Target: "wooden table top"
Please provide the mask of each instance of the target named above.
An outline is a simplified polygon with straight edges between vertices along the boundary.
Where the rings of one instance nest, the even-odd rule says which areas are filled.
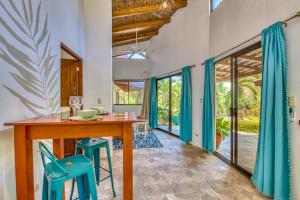
[[[102,124],[123,123],[131,123],[145,121],[144,119],[141,119],[137,117],[134,113],[130,112],[117,112],[106,115],[104,115],[102,119],[90,121],[77,121],[65,120],[61,120],[60,115],[61,114],[55,114],[42,116],[30,119],[23,120],[5,123],[4,124],[5,126],[26,125],[34,126],[43,125],[49,125],[49,126],[53,125],[57,126],[58,125],[88,125]]]

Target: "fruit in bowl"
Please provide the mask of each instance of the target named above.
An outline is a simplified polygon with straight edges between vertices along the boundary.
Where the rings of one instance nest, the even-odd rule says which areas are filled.
[[[97,112],[96,110],[88,109],[86,110],[80,110],[78,113],[78,114],[81,118],[86,119],[92,118],[96,116]]]

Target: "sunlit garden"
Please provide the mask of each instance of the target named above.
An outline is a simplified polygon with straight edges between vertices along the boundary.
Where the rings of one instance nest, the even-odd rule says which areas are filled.
[[[158,80],[157,85],[158,119],[158,126],[162,129],[170,132],[176,135],[179,135],[180,113],[180,109],[181,87],[181,76],[172,76],[174,77]]]

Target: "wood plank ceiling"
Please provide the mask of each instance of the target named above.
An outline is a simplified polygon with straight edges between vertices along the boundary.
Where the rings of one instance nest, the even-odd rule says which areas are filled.
[[[237,57],[237,74],[236,74],[238,78],[242,78],[250,76],[257,75],[262,73],[262,48],[261,48],[254,50],[243,55]],[[231,79],[231,62],[230,58],[226,58],[226,59],[220,61],[216,63],[216,80],[217,82],[230,81]],[[259,85],[261,80],[258,80],[257,84]]]
[[[133,43],[135,43],[136,35],[137,30],[138,42],[150,40],[154,36],[158,35],[159,30],[162,26],[171,22],[171,18],[174,13],[179,9],[187,6],[187,0],[175,0],[174,8],[170,16],[163,16],[159,14],[159,7],[163,2],[163,0],[112,0],[112,42],[113,47],[115,47]]]

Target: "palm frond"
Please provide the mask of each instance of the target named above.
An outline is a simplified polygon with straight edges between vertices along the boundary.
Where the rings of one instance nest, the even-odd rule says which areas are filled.
[[[5,48],[0,47],[0,58],[4,60],[10,67],[16,70],[16,72],[8,72],[17,85],[24,90],[18,92],[13,86],[9,86],[6,84],[2,84],[12,95],[19,99],[24,106],[35,115],[50,113],[58,110],[59,106],[59,68],[55,67],[57,56],[52,54],[50,42],[51,35],[48,29],[48,18],[47,13],[44,18],[41,13],[41,0],[35,9],[32,4],[32,0],[19,0],[21,3],[22,15],[13,0],[7,0],[15,13],[9,13],[7,8],[1,1],[0,4],[1,7],[9,17],[9,20],[13,21],[15,26],[11,27],[9,22],[5,21],[4,18],[0,17],[0,23],[4,28],[15,40],[10,43],[4,36],[0,35],[0,41],[4,46]],[[18,42],[31,50],[30,55],[26,48],[17,48],[13,43]],[[55,103],[55,107],[49,107],[49,98],[53,99]],[[20,36],[15,28],[16,26],[24,35]],[[45,22],[41,25],[40,25],[41,21]],[[28,95],[22,95],[28,92]],[[37,56],[31,56],[35,54]]]
[[[19,99],[23,104],[25,106],[33,113],[36,115],[42,115],[42,113],[38,111],[38,109],[42,109],[42,110],[46,108],[44,107],[34,103],[29,99],[23,96],[14,90],[9,87],[5,85],[1,85],[4,87],[13,95]]]

